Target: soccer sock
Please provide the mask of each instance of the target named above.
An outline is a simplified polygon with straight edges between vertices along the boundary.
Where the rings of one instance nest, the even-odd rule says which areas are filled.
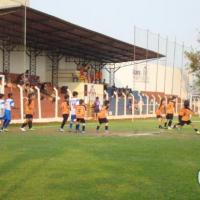
[[[32,127],[32,121],[29,121],[28,124],[30,130]]]
[[[198,130],[197,128],[194,129],[196,133]]]
[[[85,129],[85,123],[82,127],[82,130],[84,133]]]
[[[10,123],[10,120],[6,120],[6,122],[4,126],[4,128],[7,128]]]
[[[27,123],[23,123],[21,127],[22,128],[26,127],[27,125]]]
[[[69,128],[72,129],[73,125],[73,124],[74,123],[70,122]]]
[[[64,119],[61,125],[61,129],[63,129],[65,125],[66,121]]]
[[[108,131],[108,125],[106,125],[105,128],[106,131]]]
[[[97,130],[101,129],[100,128],[99,124],[96,129]]]
[[[76,131],[80,130],[79,129],[79,124],[76,124]]]
[[[3,130],[6,126],[7,120],[4,120],[2,128]]]
[[[170,128],[172,124],[172,120],[170,120],[168,124],[168,125]]]
[[[165,122],[164,127],[167,127],[167,122]]]

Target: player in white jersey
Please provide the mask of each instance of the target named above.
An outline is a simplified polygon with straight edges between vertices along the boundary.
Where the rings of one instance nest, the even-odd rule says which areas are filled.
[[[14,106],[14,102],[12,98],[12,96],[13,96],[11,92],[10,94],[9,92],[8,97],[5,101],[5,113],[3,125],[1,129],[7,131],[7,127],[9,126],[11,119],[11,110]]]
[[[0,94],[0,119],[1,125],[3,120],[4,120],[5,112],[5,100],[3,99],[4,95],[2,94]]]
[[[70,104],[70,114],[71,118],[69,127],[70,131],[72,131],[73,125],[74,122],[75,124],[76,120],[76,106],[79,105],[79,99],[77,98],[78,96],[78,92],[74,91],[72,95],[73,97],[71,98],[69,102]]]

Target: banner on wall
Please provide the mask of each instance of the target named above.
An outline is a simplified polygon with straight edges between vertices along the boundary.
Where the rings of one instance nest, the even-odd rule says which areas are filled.
[[[133,78],[135,82],[141,82],[139,83],[143,82],[141,83],[149,82],[149,78],[147,66],[139,66],[141,67],[137,67],[133,68]]]

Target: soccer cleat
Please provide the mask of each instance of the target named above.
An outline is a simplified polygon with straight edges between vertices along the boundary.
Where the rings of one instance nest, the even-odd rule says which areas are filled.
[[[6,129],[3,129],[3,131],[8,132],[10,130]]]
[[[20,128],[22,132],[25,132],[27,130],[24,128]]]
[[[196,131],[197,134],[200,134],[200,131]]]
[[[168,130],[172,130],[173,128],[172,127],[168,127]]]
[[[107,130],[106,129],[105,134],[109,134],[109,131]]]
[[[34,131],[36,129],[30,128],[29,131]]]
[[[85,134],[85,131],[80,132],[83,134]]]
[[[62,128],[59,129],[60,132],[64,132],[64,129]]]

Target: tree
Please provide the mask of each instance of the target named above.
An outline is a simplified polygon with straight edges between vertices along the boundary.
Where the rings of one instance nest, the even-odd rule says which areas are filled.
[[[196,75],[196,79],[195,82],[196,86],[200,87],[200,51],[190,50],[192,51],[188,52],[185,53],[187,57],[190,62],[190,72],[195,74]],[[200,40],[199,41],[200,43]]]

